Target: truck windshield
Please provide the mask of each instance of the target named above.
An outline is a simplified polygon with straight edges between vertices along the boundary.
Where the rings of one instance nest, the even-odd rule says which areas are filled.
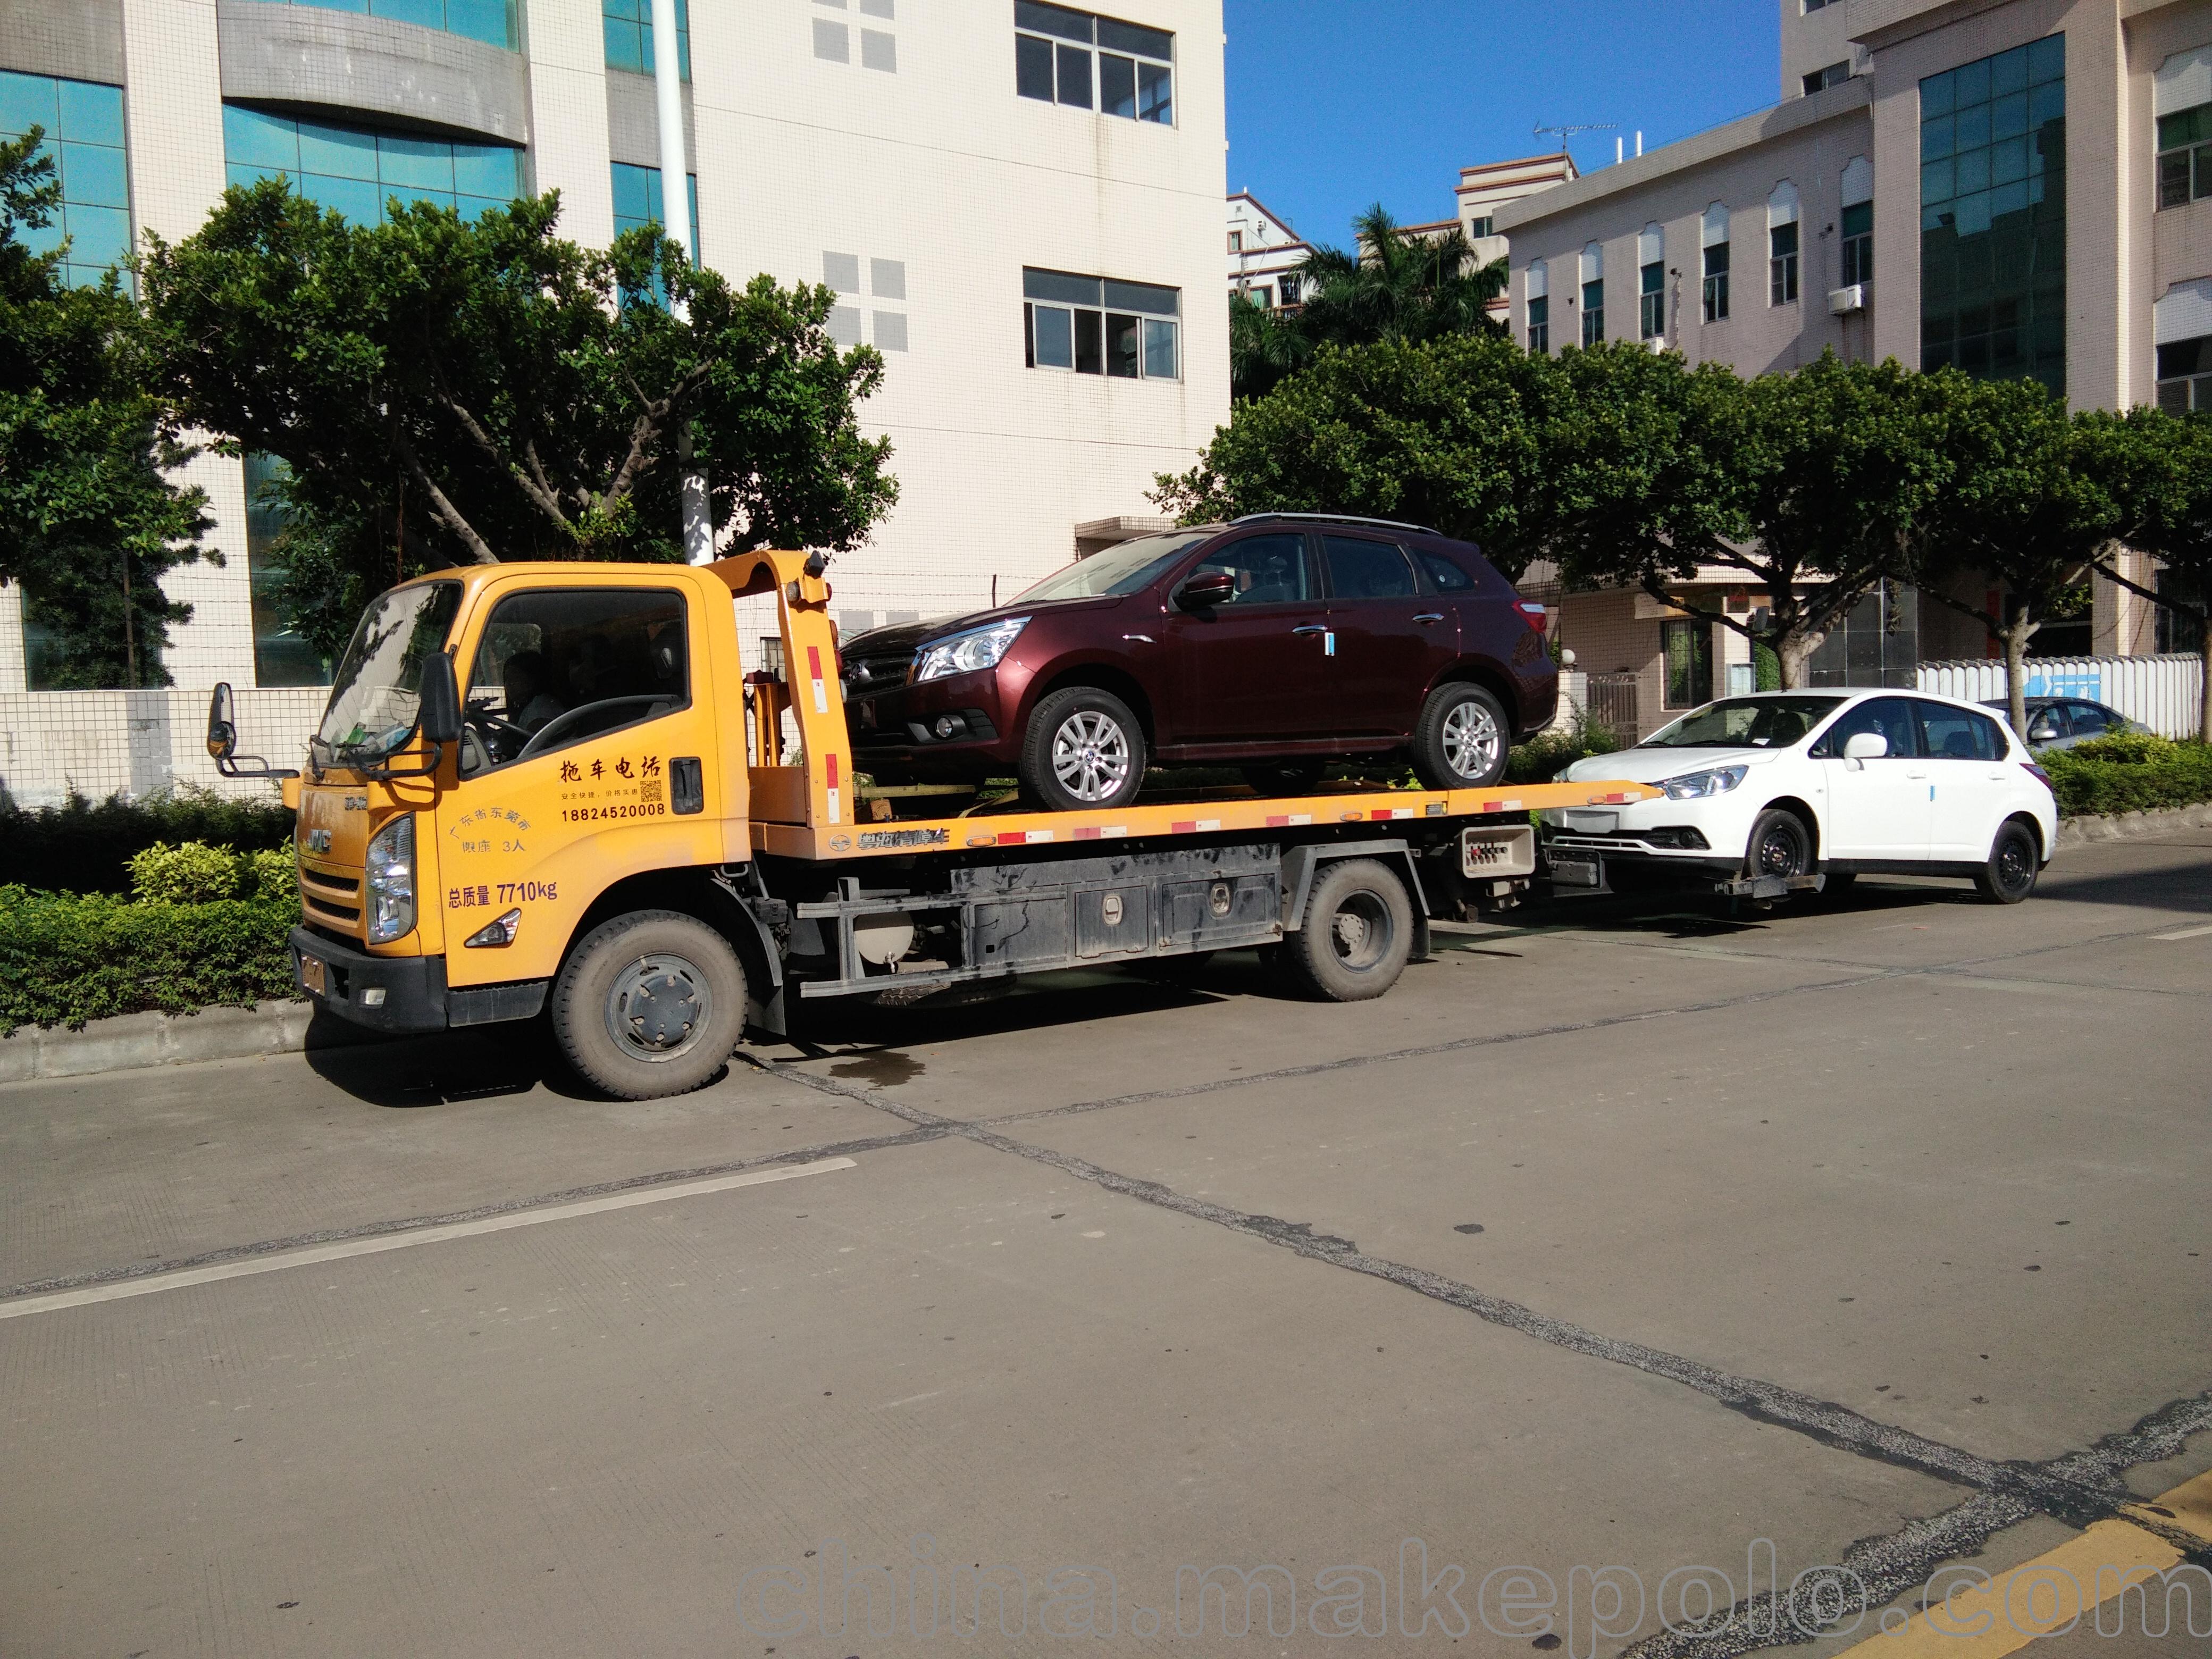
[[[1802,696],[1735,698],[1714,702],[1690,713],[1640,743],[1637,747],[1705,747],[1785,749],[1802,739],[1844,701],[1839,696]]]
[[[336,672],[331,697],[314,743],[319,763],[376,764],[405,744],[417,724],[422,668],[430,653],[442,648],[461,599],[459,583],[439,582],[401,587],[381,595],[366,611]]]
[[[1174,560],[1204,538],[1206,535],[1185,533],[1143,537],[1114,545],[1049,575],[1010,601],[1018,605],[1126,594],[1143,588],[1158,578]]]

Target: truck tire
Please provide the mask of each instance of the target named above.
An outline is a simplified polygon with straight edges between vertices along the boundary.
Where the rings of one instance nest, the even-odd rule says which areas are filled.
[[[1340,1003],[1382,996],[1395,983],[1408,959],[1415,927],[1412,903],[1402,881],[1388,866],[1374,860],[1350,859],[1326,864],[1313,881],[1300,929],[1283,941],[1281,964],[1292,988],[1310,997]]]
[[[1050,694],[1038,703],[1029,719],[1018,769],[1026,792],[1047,811],[1073,811],[1127,805],[1142,785],[1146,762],[1146,746],[1140,724],[1125,702],[1096,687],[1076,686]]]
[[[1986,900],[2008,905],[2022,902],[2033,892],[2039,873],[2037,839],[2035,834],[2018,818],[2008,820],[1997,830],[1986,865],[1974,875],[1975,885]]]
[[[585,1079],[617,1099],[642,1100],[686,1092],[707,1082],[724,1066],[744,1033],[746,983],[743,966],[725,937],[696,918],[666,910],[646,910],[617,917],[595,929],[575,947],[556,978],[548,1005],[556,1040],[568,1062]]]
[[[1427,787],[1439,791],[1486,787],[1504,776],[1511,740],[1510,723],[1498,698],[1480,686],[1456,682],[1438,687],[1428,698],[1414,732],[1412,750],[1413,769]]]

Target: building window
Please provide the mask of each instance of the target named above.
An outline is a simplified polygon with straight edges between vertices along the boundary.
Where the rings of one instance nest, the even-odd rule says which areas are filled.
[[[95,285],[132,250],[129,184],[122,88],[98,83],[0,70],[0,131],[19,138],[36,125],[44,134],[40,153],[53,161],[63,199],[43,229],[18,223],[15,238],[33,254],[44,254],[69,241],[68,257],[59,273],[63,280],[75,285]]]
[[[1231,252],[1242,252],[1243,245],[1243,237],[1241,230],[1230,230],[1228,234],[1228,251]]]
[[[1528,321],[1528,349],[1534,354],[1547,354],[1549,348],[1548,319],[1548,295],[1536,295],[1527,301]]]
[[[1279,279],[1281,305],[1287,307],[1301,304],[1302,278],[1296,273],[1284,273]]]
[[[1802,0],[1801,12],[1804,15],[1809,15],[1822,9],[1832,3],[1838,3],[1839,0]]]
[[[656,70],[651,0],[601,0],[605,67],[651,76]],[[686,81],[691,78],[690,51],[688,0],[676,0],[679,76]]]
[[[1871,281],[1873,274],[1872,235],[1872,203],[1862,202],[1845,206],[1842,210],[1839,270],[1840,281],[1845,287]]]
[[[2156,346],[2157,376],[2156,398],[2159,407],[2175,415],[2198,410],[2212,410],[2212,336],[2203,336]]]
[[[1798,226],[1795,222],[1770,227],[1770,304],[1777,307],[1796,303],[1799,296]]]
[[[902,308],[907,299],[905,265],[902,260],[871,257],[866,263],[872,343],[879,351],[907,351],[909,348],[907,314]],[[839,294],[860,297],[863,261],[858,254],[823,252],[823,283]],[[848,349],[861,343],[861,307],[856,304],[835,306],[825,326],[834,341]],[[896,311],[883,308],[889,302],[902,307]]]
[[[1581,342],[1585,347],[1600,343],[1605,340],[1604,283],[1600,279],[1582,283]]]
[[[2212,195],[2212,102],[2158,118],[2158,206],[2162,210]]]
[[[1850,79],[1851,72],[1850,60],[1844,60],[1803,75],[1802,78],[1802,91],[1807,95],[1811,95]]]
[[[664,223],[661,169],[617,162],[611,164],[615,234]],[[690,252],[694,265],[700,263],[700,236],[696,174],[687,175],[690,236]]]
[[[1729,314],[1729,282],[1730,246],[1729,240],[1729,214],[1725,207],[1717,204],[1707,210],[1704,219],[1704,245],[1701,250],[1701,306],[1703,320],[1708,324],[1726,319]]]
[[[1663,262],[1652,261],[1639,267],[1639,337],[1648,340],[1662,337],[1664,332]]]
[[[1020,96],[1163,125],[1173,125],[1173,33],[1031,0],[1015,0],[1017,90]]]
[[[1491,236],[1493,233],[1493,216],[1485,215],[1472,218],[1469,222],[1467,234],[1470,240]]]
[[[1806,661],[1805,683],[1808,687],[1875,686],[1910,689],[1916,685],[1920,652],[1917,623],[1918,590],[1908,585],[1885,581],[1835,623]]]
[[[1662,622],[1662,640],[1665,680],[1663,706],[1671,708],[1692,708],[1712,701],[1711,625],[1694,617]]]
[[[456,209],[465,219],[508,203],[523,192],[520,149],[502,144],[450,142],[369,127],[282,117],[234,104],[222,106],[228,183],[244,188],[267,176],[285,177],[295,191],[363,225],[381,222],[389,198]]]
[[[2196,616],[2160,605],[2156,608],[2154,647],[2160,654],[2202,653],[2205,645],[2203,623]],[[2154,591],[2188,605],[2202,605],[2204,597],[2197,585],[2173,570],[2161,567],[2157,573]]]
[[[1029,367],[1133,379],[1178,380],[1180,289],[1038,269],[1024,270],[1026,362]]]
[[[842,64],[852,63],[852,30],[845,23],[818,17],[812,23],[814,55],[821,60]],[[860,67],[889,73],[896,73],[896,37],[888,32],[858,25]],[[865,16],[895,21],[896,0],[856,0],[858,10]],[[847,9],[848,0],[815,0],[815,4],[842,11]]]
[[[270,492],[289,471],[280,459],[264,454],[247,454],[243,461],[246,507],[246,535],[252,616],[255,684],[258,687],[313,687],[330,684],[330,662],[289,625],[276,592],[288,570],[283,544],[286,526],[285,512]]]
[[[519,47],[514,0],[276,0],[280,3],[291,3],[362,13],[451,33],[511,50]]]
[[[2064,36],[2058,33],[1921,81],[1922,327],[1923,369],[1951,366],[1982,379],[2033,378],[2063,396],[2065,380]]]

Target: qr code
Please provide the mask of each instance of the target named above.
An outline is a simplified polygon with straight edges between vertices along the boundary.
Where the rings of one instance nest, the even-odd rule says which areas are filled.
[[[648,779],[641,781],[640,797],[641,804],[650,805],[660,803],[663,799],[663,784],[660,779]]]

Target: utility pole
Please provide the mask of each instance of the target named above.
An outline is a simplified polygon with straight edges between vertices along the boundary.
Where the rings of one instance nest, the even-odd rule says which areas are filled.
[[[693,243],[681,83],[681,67],[676,0],[651,0],[664,233],[689,255]],[[690,425],[687,420],[678,428],[678,462],[682,470],[682,536],[687,562],[703,565],[713,559],[713,536],[705,477],[692,469]],[[689,323],[688,306],[670,296],[671,313],[680,322]]]

